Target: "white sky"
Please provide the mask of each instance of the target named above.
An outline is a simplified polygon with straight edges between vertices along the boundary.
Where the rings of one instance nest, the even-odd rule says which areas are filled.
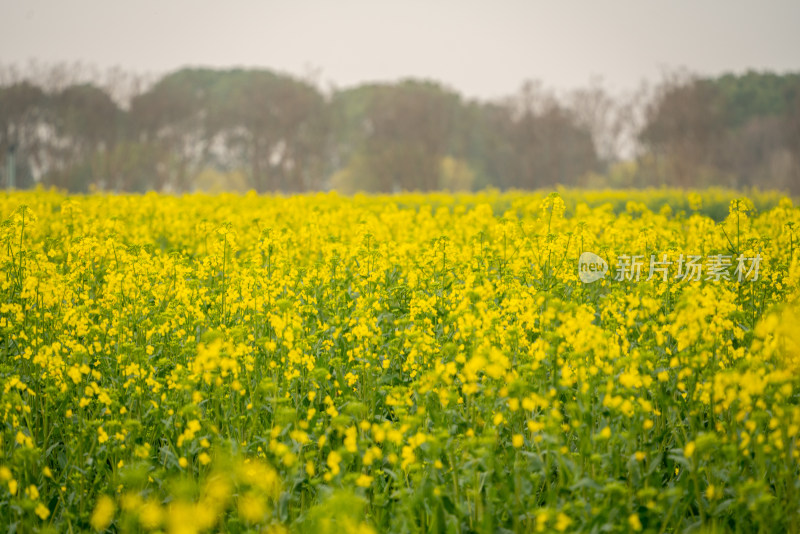
[[[407,0],[392,2],[377,0],[255,1],[161,0],[0,0],[0,63],[24,64],[33,58],[44,63],[81,61],[104,69],[115,66],[138,73],[161,74],[187,65],[264,67],[300,75],[319,69],[321,83],[346,87],[365,81],[420,77],[438,80],[468,96],[486,99],[513,94],[525,79],[541,79],[545,86],[561,91],[586,85],[593,76],[601,76],[612,91],[634,89],[642,79],[657,81],[662,70],[683,67],[702,75],[747,70],[800,71],[800,1],[684,0],[560,0],[536,1]]]

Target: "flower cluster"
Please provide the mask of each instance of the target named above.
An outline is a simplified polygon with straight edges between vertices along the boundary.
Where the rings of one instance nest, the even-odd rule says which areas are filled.
[[[800,532],[800,338],[800,251],[797,246],[800,211],[787,199],[765,194],[731,201],[731,193],[606,192],[435,194],[374,197],[319,194],[287,198],[225,195],[67,196],[40,190],[0,196],[0,523],[18,531],[225,532],[422,532],[604,532],[714,530]],[[737,258],[761,258],[760,270],[741,283],[719,283],[705,271],[694,283],[664,283],[659,272],[632,285],[604,278],[587,285],[579,278],[578,256],[588,249],[605,258],[680,258],[687,250],[737,266]]]

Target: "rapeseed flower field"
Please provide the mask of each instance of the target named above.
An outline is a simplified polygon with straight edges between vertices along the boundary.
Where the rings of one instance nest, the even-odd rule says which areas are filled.
[[[218,195],[72,196],[41,190],[0,195],[0,452],[0,524],[9,532],[681,532],[800,532],[800,211],[789,198],[755,192],[745,199],[725,190],[683,194],[675,191],[445,194],[341,197],[334,194],[282,197]],[[583,252],[594,258],[591,282],[581,279]]]

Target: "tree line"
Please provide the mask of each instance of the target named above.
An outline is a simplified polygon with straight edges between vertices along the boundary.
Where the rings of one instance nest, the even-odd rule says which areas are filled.
[[[515,95],[493,102],[473,101],[438,83],[422,80],[363,85],[343,90],[322,91],[313,81],[266,70],[184,68],[142,86],[121,87],[89,80],[71,80],[66,76],[28,76],[0,68],[0,154],[4,182],[8,180],[12,154],[17,187],[52,186],[79,193],[93,189],[120,191],[250,190],[285,193],[324,190],[387,192],[411,190],[539,189],[557,186],[622,187],[668,186],[691,187],[713,186],[774,188],[800,194],[800,74],[749,73],[708,79],[676,74],[626,97],[613,96],[598,82],[558,97],[537,83],[526,82]]]

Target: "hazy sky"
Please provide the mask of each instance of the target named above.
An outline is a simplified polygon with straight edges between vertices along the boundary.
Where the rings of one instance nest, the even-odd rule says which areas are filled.
[[[538,79],[551,88],[562,90],[586,85],[593,76],[602,76],[610,89],[634,89],[643,78],[656,81],[664,68],[684,67],[701,74],[750,70],[800,71],[800,1],[683,0],[491,1],[448,0],[360,1],[341,0],[289,1],[57,0],[0,0],[0,63],[80,61],[103,68],[117,66],[134,72],[158,74],[187,65],[264,67],[300,75],[319,69],[323,85],[349,86],[363,81],[390,80],[411,76],[436,79],[471,97],[490,98],[514,93],[525,79]]]

